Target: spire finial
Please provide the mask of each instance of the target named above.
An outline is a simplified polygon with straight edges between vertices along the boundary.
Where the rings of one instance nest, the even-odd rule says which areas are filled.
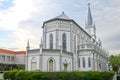
[[[41,37],[41,44],[39,45],[43,45],[43,39]]]
[[[90,6],[90,3],[88,3],[88,6]]]
[[[29,41],[28,39],[27,44],[27,48],[30,48]]]
[[[27,46],[29,46],[29,41],[28,39]]]

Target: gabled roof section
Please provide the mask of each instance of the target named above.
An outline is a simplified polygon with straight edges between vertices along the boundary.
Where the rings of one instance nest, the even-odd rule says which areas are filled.
[[[62,14],[52,19],[65,19],[70,20],[70,19],[63,11]]]

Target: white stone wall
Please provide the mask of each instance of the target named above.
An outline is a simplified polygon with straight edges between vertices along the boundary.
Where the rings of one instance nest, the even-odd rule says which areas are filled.
[[[46,56],[48,55],[44,56],[43,55],[43,59],[42,62],[43,60],[42,67],[42,71],[49,71],[48,67],[49,69],[49,67],[48,63],[50,59],[53,59],[54,61],[54,71],[59,71],[60,67],[60,63],[59,65],[60,59],[59,58],[61,57],[54,55],[55,56],[50,55]]]
[[[28,61],[27,65],[28,65],[27,69],[30,70],[31,70],[31,64],[32,58],[35,58],[37,62],[37,63],[36,67],[37,66],[36,70],[39,70],[40,68],[39,63],[40,65],[39,60],[39,54],[40,54],[39,50],[30,50],[32,51],[28,51],[28,59],[27,63]]]
[[[84,31],[82,31],[84,30],[78,27],[80,26],[78,26],[73,22],[69,21],[55,20],[56,21],[51,21],[44,24],[43,33],[43,38],[44,42],[43,40],[44,44],[43,45],[45,49],[49,49],[50,48],[49,44],[50,44],[49,40],[50,41],[49,37],[52,32],[53,38],[53,43],[54,41],[53,45],[53,49],[59,49],[59,45],[62,44],[62,34],[65,33],[67,37],[67,50],[68,52],[72,52],[75,53],[74,48],[75,48],[74,45],[74,36],[76,36],[76,47],[77,49],[77,44],[80,43],[90,43],[90,36]]]
[[[43,40],[44,44],[44,45],[46,49],[50,49],[50,44],[49,46],[50,42],[50,41],[49,37],[51,33],[53,36],[53,43],[54,41],[53,45],[53,49],[59,49],[59,47],[60,45],[58,44],[62,44],[62,34],[65,33],[67,38],[67,42],[66,40],[67,44],[66,43],[67,48],[66,46],[67,49],[66,49],[69,53],[70,51],[70,39],[71,41],[70,36],[70,22],[66,21],[51,21],[53,22],[46,23],[44,27],[44,32],[46,33],[43,33],[43,37],[44,41]]]
[[[67,71],[72,71],[72,66],[73,68],[72,61],[72,57],[68,57],[64,56],[62,58],[62,65],[63,63],[62,67],[62,71],[64,71],[64,65],[66,59],[67,62]]]
[[[37,63],[36,67],[37,66],[36,70],[39,70],[39,56],[35,55],[32,55],[28,57],[28,70],[31,70],[31,62],[32,58],[36,58],[37,62]]]
[[[37,65],[37,69],[35,70],[41,70],[47,72],[45,71],[49,71],[49,60],[52,59],[53,59],[54,65],[54,70],[52,71],[60,71],[60,51],[56,51],[52,50],[54,51],[50,50],[52,51],[43,51],[42,55],[41,56],[40,58],[39,55],[39,51],[32,51],[30,52],[29,50],[28,59],[28,70],[31,70],[31,61],[33,57],[36,58],[37,63],[36,67]],[[62,63],[61,67],[63,72],[64,69],[64,65],[63,65],[66,59],[68,66],[67,67],[67,71],[72,71],[72,55],[71,55],[67,53],[63,53],[62,56],[61,60],[62,59],[61,63],[62,61]],[[42,65],[42,69],[41,67]],[[40,63],[41,62],[43,63]]]
[[[92,59],[93,59],[91,54],[92,53],[88,51],[84,51],[80,53],[78,59],[80,59],[80,64],[79,62],[80,66],[79,64],[78,67],[79,71],[88,71],[92,70],[93,62],[92,64]],[[88,57],[90,57],[91,62],[90,60],[91,64],[90,62],[91,66],[92,67],[89,67],[88,62]],[[85,67],[83,67],[83,56],[85,59]]]
[[[49,69],[48,61],[51,59],[55,60],[54,61],[54,71],[60,71],[60,52],[59,51],[55,52],[51,52],[53,51],[49,52],[43,52],[42,61],[42,71],[49,71],[48,67]],[[72,56],[66,55],[63,53],[62,56],[62,66],[61,67],[63,72],[64,69],[63,64],[66,59],[68,63],[69,62],[67,70],[70,71],[72,70]]]
[[[48,60],[51,58],[53,58],[55,62],[54,63],[54,71],[60,71],[60,62],[62,62],[62,70],[64,70],[64,68],[63,64],[65,61],[68,62],[68,71],[74,70],[85,71],[95,70],[96,71],[104,71],[106,69],[105,65],[106,67],[107,60],[107,56],[103,54],[101,53],[103,53],[107,54],[104,52],[100,52],[99,50],[103,51],[102,50],[101,48],[97,49],[99,47],[97,43],[97,41],[94,41],[89,34],[85,31],[73,21],[71,20],[50,20],[52,21],[45,22],[43,26],[43,49],[50,49],[50,34],[54,35],[53,36],[53,50],[43,51],[41,57],[37,57],[39,56],[39,50],[38,52],[34,51],[31,53],[29,53],[28,66],[29,68],[30,64],[30,60],[33,56],[37,58],[38,62],[37,63],[37,69],[42,69],[42,71],[48,71]],[[72,53],[72,55],[66,54],[66,53],[62,55],[62,61],[60,61],[60,51],[56,51],[56,50],[60,50],[60,45],[62,45],[62,36],[65,32],[66,36],[66,51]],[[93,47],[95,46],[95,50],[90,47],[88,49],[88,46],[83,46],[86,47],[82,50],[78,49],[78,46],[82,45],[86,45],[87,44],[94,44],[92,45]],[[88,66],[88,57],[90,57],[91,67]],[[85,59],[85,67],[83,67],[83,63],[82,60],[83,56]],[[79,68],[78,62],[78,58],[80,58],[80,66]],[[101,64],[101,68],[100,70],[99,64]],[[41,68],[39,67],[42,66]],[[73,59],[72,57],[73,55]],[[106,56],[106,58],[104,57]],[[74,38],[75,37],[77,38]],[[30,71],[30,68],[29,69]]]
[[[18,64],[25,64],[25,54],[16,54],[15,57],[15,63]]]

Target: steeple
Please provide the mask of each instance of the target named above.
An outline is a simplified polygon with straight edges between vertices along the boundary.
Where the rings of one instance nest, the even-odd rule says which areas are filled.
[[[90,7],[90,3],[88,3],[88,12],[87,21],[86,25],[93,25],[93,21],[91,12]]]
[[[89,35],[91,35],[92,38],[96,39],[96,31],[95,24],[94,24],[92,16],[90,7],[90,3],[88,3],[88,9],[87,22],[85,24],[86,27],[85,28]]]

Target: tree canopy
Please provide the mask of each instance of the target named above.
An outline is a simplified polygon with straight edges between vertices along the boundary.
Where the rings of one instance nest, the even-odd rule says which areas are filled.
[[[112,56],[114,55],[110,56],[109,61],[113,68],[113,70],[117,72],[117,74],[120,68],[120,55],[118,55]]]

